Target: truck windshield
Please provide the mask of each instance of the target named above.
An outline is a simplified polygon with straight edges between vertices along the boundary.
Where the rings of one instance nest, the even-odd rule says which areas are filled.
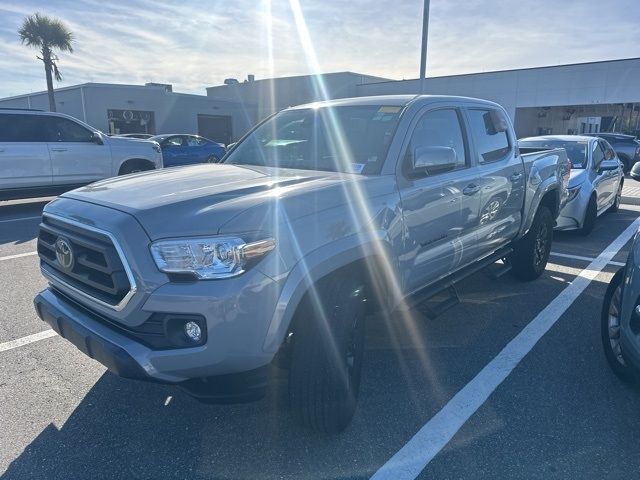
[[[565,149],[568,157],[572,164],[572,168],[577,169],[582,169],[586,168],[587,162],[587,153],[588,141],[572,141],[550,140],[545,140],[543,141],[519,141],[518,146],[522,148],[550,149],[561,148]]]
[[[265,121],[231,151],[224,163],[233,164],[268,166],[312,170],[335,171],[368,174],[376,174],[380,172],[401,114],[404,107],[385,105],[360,105],[297,109],[284,111]]]

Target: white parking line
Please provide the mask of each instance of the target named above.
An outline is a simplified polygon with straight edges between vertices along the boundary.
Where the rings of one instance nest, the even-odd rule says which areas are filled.
[[[519,363],[604,268],[624,245],[632,238],[640,225],[640,217],[630,225],[553,300],[490,362],[435,415],[388,461],[372,476],[373,480],[399,480],[416,478],[429,463],[445,446],[466,422],[484,403],[488,398],[516,367]]]
[[[40,215],[36,216],[34,216],[24,217],[12,219],[0,220],[0,223],[4,223],[17,221],[30,220],[36,219],[40,219],[43,217]]]
[[[32,251],[34,252],[29,252],[1,257],[0,256],[0,261],[2,261],[14,259],[19,258],[30,256],[37,255],[37,251]]]
[[[2,343],[0,343],[0,352],[6,351],[26,345],[32,343],[57,335],[55,331],[50,329],[34,334],[19,338],[18,339]]]
[[[580,260],[584,261],[591,262],[595,260],[595,258],[591,257],[582,256],[557,252],[550,252],[550,255],[553,256],[566,258]],[[625,263],[621,262],[614,261],[610,261],[609,264],[616,266],[625,266]]]

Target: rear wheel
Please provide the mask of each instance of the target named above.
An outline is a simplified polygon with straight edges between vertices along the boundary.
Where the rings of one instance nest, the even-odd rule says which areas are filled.
[[[514,250],[509,259],[514,275],[520,279],[525,280],[533,280],[539,277],[544,271],[549,257],[553,235],[554,219],[548,207],[541,205],[535,215],[531,228],[527,234],[514,245]]]
[[[220,161],[220,159],[215,155],[211,155],[207,158],[207,162],[210,163],[219,163]]]
[[[348,274],[323,279],[303,301],[295,318],[289,377],[289,400],[294,415],[301,424],[314,430],[329,433],[336,433],[343,430],[350,423],[356,408],[364,351],[365,308],[363,282],[356,276]]]
[[[624,269],[620,269],[614,276],[607,289],[604,300],[601,315],[601,338],[604,352],[608,363],[615,374],[625,382],[632,382],[637,379],[635,370],[627,362],[624,357],[620,341],[620,328],[622,297],[622,285],[624,274]]]
[[[597,217],[597,205],[595,196],[591,196],[585,214],[585,216],[582,228],[580,229],[580,233],[585,236],[589,235],[593,231]]]
[[[147,161],[143,160],[127,160],[121,167],[119,171],[119,175],[125,175],[155,169],[154,165]]]

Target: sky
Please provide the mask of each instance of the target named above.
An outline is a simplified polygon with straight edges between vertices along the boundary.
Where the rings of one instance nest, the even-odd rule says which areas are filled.
[[[394,79],[417,78],[419,74],[422,10],[423,0],[212,0],[169,2],[134,0],[118,2],[99,0],[15,0],[11,2],[0,0],[0,98],[45,89],[44,70],[35,50],[20,44],[17,32],[24,17],[35,12],[57,17],[67,24],[75,37],[73,54],[61,54],[59,64],[63,79],[56,87],[88,82],[142,84],[149,81],[174,84],[174,91],[205,94],[205,87],[221,84],[225,78],[244,79],[249,73],[261,78],[324,72],[351,71]],[[434,76],[635,57],[640,57],[640,0],[431,0],[427,76]]]

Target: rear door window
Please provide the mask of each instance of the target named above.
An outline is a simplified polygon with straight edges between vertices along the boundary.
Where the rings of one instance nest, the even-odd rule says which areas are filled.
[[[0,114],[0,142],[42,142],[46,141],[44,131],[42,117],[37,115],[11,114]]]
[[[467,111],[469,120],[471,133],[474,141],[478,159],[478,162],[482,164],[500,161],[507,158],[511,150],[511,144],[507,130],[507,122],[502,111],[494,109],[470,109]]]

